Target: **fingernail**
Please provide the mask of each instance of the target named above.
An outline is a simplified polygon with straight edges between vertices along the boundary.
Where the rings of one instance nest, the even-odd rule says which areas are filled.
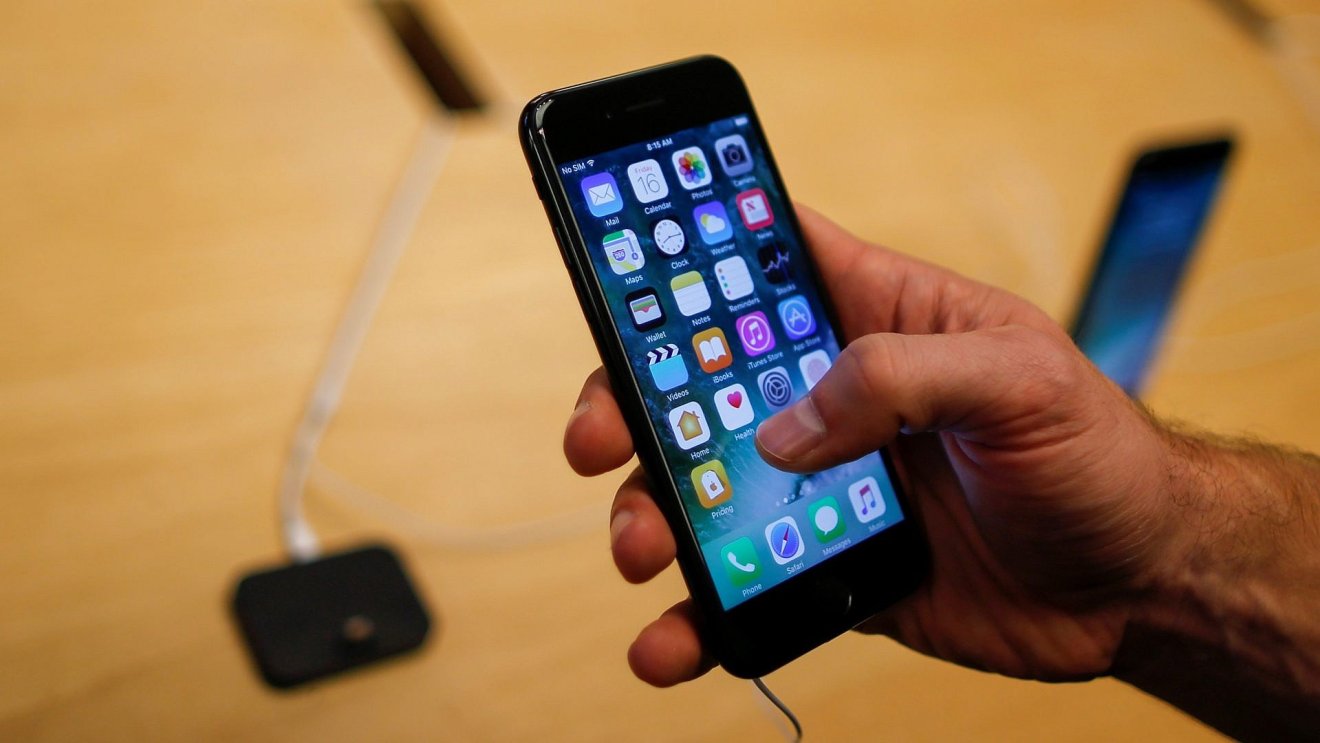
[[[825,427],[810,396],[806,396],[790,408],[766,420],[757,430],[756,439],[759,446],[768,454],[782,461],[790,461],[805,454],[817,446],[825,435]]]
[[[572,412],[568,422],[571,423],[592,409],[592,405],[588,400],[584,400],[580,400]]]
[[[611,547],[615,544],[622,533],[635,517],[632,511],[625,509],[621,509],[612,516],[610,524],[610,531]]]

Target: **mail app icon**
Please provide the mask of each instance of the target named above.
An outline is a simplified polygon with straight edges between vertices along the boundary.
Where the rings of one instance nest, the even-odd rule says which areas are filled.
[[[598,217],[604,217],[619,212],[623,205],[615,179],[609,172],[603,172],[587,177],[581,181],[581,187],[588,207],[592,215]]]

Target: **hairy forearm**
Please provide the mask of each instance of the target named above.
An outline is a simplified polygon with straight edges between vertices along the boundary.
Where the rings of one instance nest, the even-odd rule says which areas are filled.
[[[1218,439],[1168,430],[1169,478],[1167,486],[1169,548],[1153,571],[1150,585],[1137,602],[1114,667],[1115,675],[1181,708],[1234,737],[1253,739],[1320,735],[1320,458],[1248,441]]]

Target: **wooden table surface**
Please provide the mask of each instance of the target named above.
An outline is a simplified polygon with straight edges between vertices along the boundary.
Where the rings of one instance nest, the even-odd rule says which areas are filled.
[[[462,549],[418,538],[314,490],[307,509],[332,548],[381,537],[397,544],[440,624],[427,648],[412,657],[293,693],[272,693],[257,680],[226,612],[232,585],[242,570],[281,559],[273,499],[288,441],[382,208],[420,129],[427,99],[371,10],[359,2],[6,2],[0,12],[0,740],[412,740],[742,740],[778,735],[750,686],[718,672],[678,689],[656,691],[631,678],[623,655],[636,630],[682,594],[676,571],[640,588],[618,578],[608,557],[606,515],[617,476],[579,480],[560,459],[561,427],[595,355],[516,144],[514,115],[520,102],[541,90],[703,51],[724,54],[744,71],[793,193],[859,233],[1025,294],[1061,318],[1074,302],[1133,148],[1146,141],[1231,126],[1242,146],[1176,316],[1148,400],[1161,414],[1320,450],[1320,132],[1289,72],[1203,0],[982,3],[923,0],[838,3],[453,1],[428,8],[502,107],[457,125],[455,146],[375,323],[320,455],[323,463],[431,523],[478,528],[594,508],[592,528],[530,548]],[[1056,686],[1006,680],[927,660],[884,639],[845,636],[769,677],[818,740],[1200,740],[1213,732],[1115,681]],[[1318,12],[1317,3],[1276,2],[1271,12]]]

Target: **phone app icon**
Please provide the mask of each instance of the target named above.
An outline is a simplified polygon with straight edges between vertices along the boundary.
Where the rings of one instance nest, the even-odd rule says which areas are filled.
[[[735,199],[738,210],[747,229],[754,231],[771,226],[774,222],[774,217],[769,205],[769,200],[762,189],[756,188],[738,194]]]
[[[581,181],[581,189],[592,216],[603,217],[619,212],[622,208],[623,204],[614,178],[608,171],[587,177]]]
[[[795,295],[778,302],[777,311],[783,326],[788,337],[793,340],[799,340],[816,332],[817,328],[813,312],[805,297],[801,295]]]
[[[803,554],[805,547],[796,521],[791,517],[785,517],[770,524],[765,530],[765,536],[775,562],[782,565],[795,560]]]
[[[742,316],[736,319],[735,326],[745,352],[750,356],[757,356],[766,353],[775,348],[776,344],[775,338],[769,322],[764,313],[759,310]]]
[[[812,389],[828,371],[832,363],[827,352],[823,350],[817,350],[802,356],[799,360],[799,367],[808,391]]]
[[[712,177],[709,164],[702,150],[695,146],[675,151],[672,155],[673,166],[681,185],[687,190],[692,190],[702,187],[711,183]]]
[[[701,505],[709,510],[729,500],[734,493],[722,462],[718,460],[712,460],[692,470],[691,479],[696,490]]]
[[[747,425],[753,421],[754,415],[752,403],[746,390],[742,384],[734,384],[717,391],[714,398],[716,408],[722,424],[726,430],[732,431]]]
[[[698,226],[698,230],[705,245],[715,245],[733,239],[733,230],[724,206],[720,201],[704,203],[696,207],[693,212],[693,218]]]
[[[681,386],[688,381],[689,375],[678,346],[674,344],[666,344],[647,352],[648,368],[655,384],[660,391],[666,391]]]
[[[846,524],[842,519],[838,504],[835,498],[830,495],[813,503],[808,509],[808,518],[812,525],[817,540],[822,543],[829,542],[843,535],[846,530]]]
[[[793,274],[789,250],[784,244],[776,242],[760,247],[756,252],[763,276],[770,284],[780,284],[788,282],[793,278]]]
[[[623,275],[641,269],[645,264],[645,257],[641,249],[635,233],[629,228],[604,235],[602,246],[612,271],[617,275]]]
[[[867,523],[876,519],[883,515],[886,509],[885,500],[874,477],[867,477],[851,484],[848,489],[848,496],[858,520],[863,523]]]
[[[634,327],[640,331],[648,330],[657,327],[665,322],[665,316],[662,306],[659,302],[657,293],[653,289],[644,288],[627,295],[624,300],[628,306]]]
[[[691,271],[674,277],[670,284],[677,306],[682,314],[689,317],[704,312],[710,308],[712,303],[708,290],[700,273],[696,271]]]
[[[699,403],[694,401],[675,408],[669,412],[668,419],[673,433],[679,446],[684,450],[691,449],[709,440],[711,436],[709,425],[704,412]]]
[[[721,328],[716,327],[694,335],[692,342],[695,354],[702,371],[710,374],[730,366],[732,362],[732,357],[728,347],[728,342]]]
[[[678,221],[672,218],[662,218],[654,223],[652,233],[657,249],[666,256],[676,256],[683,252],[687,245],[686,235]]]
[[[734,134],[716,140],[715,149],[724,173],[730,177],[741,175],[750,172],[754,165],[747,145],[742,135]]]
[[[725,567],[728,577],[735,586],[742,586],[754,582],[759,578],[761,573],[760,562],[753,543],[749,537],[742,537],[723,547],[721,551],[721,560]]]
[[[793,391],[792,384],[787,370],[781,366],[777,366],[759,374],[757,380],[758,386],[765,401],[769,407],[776,409],[786,407],[792,399]]]
[[[666,197],[670,193],[660,165],[654,158],[630,164],[627,169],[628,178],[634,193],[640,203],[649,203]]]
[[[741,256],[735,256],[718,262],[714,265],[716,278],[725,299],[732,301],[750,295],[754,289],[753,282],[745,261]]]

